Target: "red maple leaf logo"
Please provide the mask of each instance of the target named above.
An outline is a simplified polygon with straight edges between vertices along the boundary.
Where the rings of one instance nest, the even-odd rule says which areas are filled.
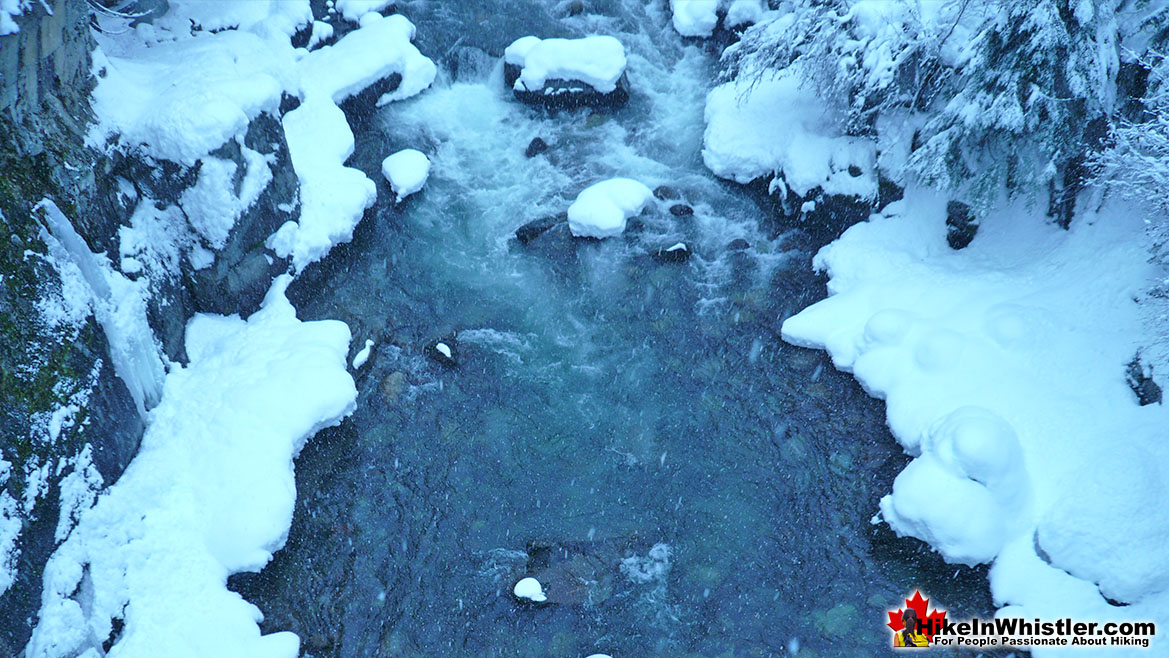
[[[929,606],[929,599],[923,598],[920,591],[916,591],[911,599],[905,599],[906,606],[915,612],[919,621],[922,634],[932,642],[935,632],[941,628],[941,624],[945,620],[946,612],[942,610],[934,610],[927,613]],[[895,611],[888,611],[889,620],[887,626],[896,633],[904,629],[904,625],[902,617],[905,609],[901,608]]]

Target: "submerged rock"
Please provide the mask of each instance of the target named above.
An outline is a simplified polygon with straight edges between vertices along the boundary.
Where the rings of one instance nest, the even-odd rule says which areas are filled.
[[[749,241],[743,238],[736,238],[727,244],[727,249],[733,251],[742,251],[750,249],[751,245]]]
[[[654,197],[660,200],[675,200],[680,198],[680,195],[677,190],[670,186],[666,185],[658,185],[653,191]]]
[[[693,208],[686,204],[680,203],[672,205],[669,209],[670,213],[675,216],[680,217],[692,216],[694,212]]]
[[[406,379],[404,373],[397,371],[393,371],[381,382],[381,392],[386,403],[392,405],[397,403],[406,387]]]
[[[527,244],[558,224],[567,220],[567,214],[563,213],[559,216],[548,216],[537,219],[527,223],[517,229],[515,233],[517,240],[522,244]]]

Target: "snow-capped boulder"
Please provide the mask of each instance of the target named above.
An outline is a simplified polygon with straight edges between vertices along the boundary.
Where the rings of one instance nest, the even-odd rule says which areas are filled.
[[[627,62],[624,47],[617,39],[609,36],[593,36],[577,39],[543,39],[533,36],[525,36],[512,43],[505,51],[505,83],[512,88],[517,99],[523,102],[557,108],[592,106],[618,107],[626,103],[629,97],[629,83],[625,70]]]
[[[530,577],[525,577],[516,583],[513,589],[513,593],[516,598],[521,600],[542,603],[547,601],[547,597],[540,582],[536,578]]]
[[[430,162],[426,155],[416,149],[404,149],[393,154],[382,161],[382,173],[395,193],[397,202],[401,202],[406,197],[422,189],[429,175]]]
[[[613,178],[596,183],[582,191],[568,210],[568,220],[571,233],[578,237],[603,238],[617,236],[624,232],[628,219],[640,213],[653,196],[651,189],[638,181],[627,178]]]
[[[656,250],[650,255],[655,261],[663,263],[679,263],[687,261],[691,255],[690,247],[682,242],[678,242],[671,246]]]
[[[458,356],[456,340],[453,335],[447,337],[436,339],[427,344],[424,350],[425,356],[447,367],[456,367],[458,364]]]

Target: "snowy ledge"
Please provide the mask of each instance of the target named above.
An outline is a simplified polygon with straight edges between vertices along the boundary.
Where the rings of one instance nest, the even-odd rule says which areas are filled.
[[[1150,337],[1135,299],[1154,274],[1143,246],[1141,213],[1114,206],[1076,219],[1067,233],[1051,225],[1038,213],[1019,207],[1003,208],[984,219],[974,242],[961,252],[948,248],[945,236],[945,200],[912,188],[907,196],[867,222],[854,226],[816,256],[815,265],[830,274],[829,297],[784,322],[783,337],[794,344],[828,350],[838,368],[852,372],[871,395],[887,400],[887,424],[914,459],[896,479],[891,493],[880,502],[881,516],[898,533],[930,542],[950,563],[992,563],[990,583],[995,602],[1019,617],[1169,621],[1169,443],[1163,440],[1169,409],[1159,405],[1141,407],[1124,380],[1124,365]],[[1059,649],[1035,648],[1035,656],[1062,655]],[[1131,605],[1118,609],[1104,597]]]
[[[112,630],[111,619],[124,619],[118,656],[191,656],[296,658],[300,641],[291,632],[260,636],[260,611],[225,586],[229,574],[259,570],[284,543],[295,503],[293,460],[308,437],[321,428],[336,424],[355,408],[356,391],[345,362],[350,336],[347,326],[339,321],[300,322],[283,292],[290,280],[287,275],[276,281],[261,310],[248,318],[197,315],[187,327],[188,367],[175,366],[166,377],[162,401],[153,411],[138,453],[123,475],[82,518],[46,566],[41,617],[27,649],[27,657],[96,656]]]

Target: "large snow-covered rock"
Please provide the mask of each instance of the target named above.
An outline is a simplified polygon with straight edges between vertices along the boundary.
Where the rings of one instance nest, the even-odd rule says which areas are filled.
[[[596,183],[582,191],[568,210],[568,220],[571,233],[578,237],[603,238],[620,235],[625,230],[628,218],[639,214],[653,197],[652,190],[638,181],[627,178],[613,178]]]
[[[570,107],[584,105],[620,106],[629,99],[629,83],[625,71],[627,63],[624,47],[616,38],[609,36],[593,36],[577,39],[543,39],[533,36],[525,36],[512,43],[505,51],[505,82],[521,101],[555,107]]]
[[[425,154],[415,149],[404,149],[384,158],[381,167],[383,175],[390,184],[396,196],[396,201],[400,202],[406,197],[421,190],[425,184],[429,174],[430,162]]]

